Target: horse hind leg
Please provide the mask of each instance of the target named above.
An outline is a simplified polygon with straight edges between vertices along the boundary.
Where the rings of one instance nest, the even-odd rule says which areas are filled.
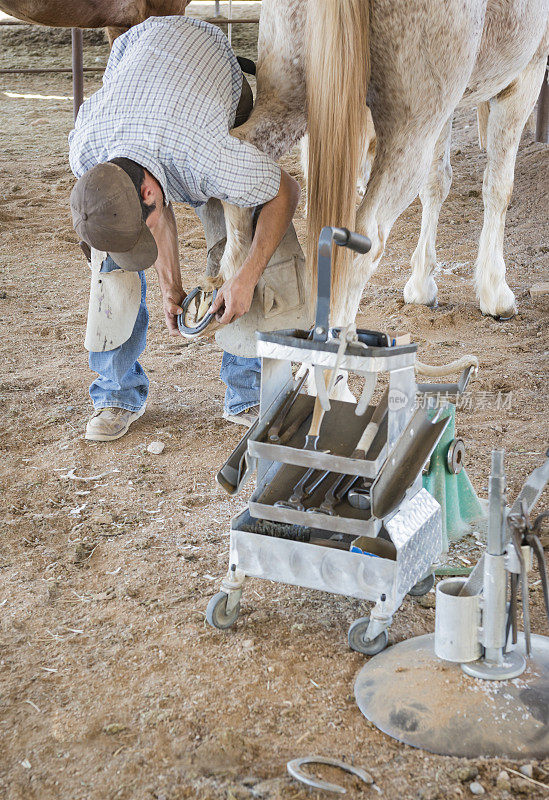
[[[510,85],[491,100],[486,131],[487,159],[483,182],[484,218],[475,270],[476,291],[482,313],[496,317],[507,318],[515,313],[515,298],[505,279],[506,270],[503,255],[503,245],[505,218],[513,187],[515,160],[522,132],[528,118],[534,107],[545,72],[546,54],[536,57]]]
[[[370,253],[356,257],[351,268],[334,279],[332,325],[345,325],[354,320],[365,285],[381,261],[388,237],[395,221],[415,198],[426,181],[433,158],[435,144],[445,121],[444,117],[438,120],[432,119],[412,127],[403,120],[393,119],[386,131],[377,132],[377,148],[371,176],[365,196],[357,211],[356,230],[370,237],[372,244]],[[447,116],[451,109],[447,108]]]
[[[357,192],[360,198],[365,195],[375,156],[376,146],[376,136],[372,116],[369,108],[367,108],[366,119],[365,142],[358,176],[357,177]],[[300,146],[300,160],[301,170],[306,184],[308,173],[308,133],[301,139]],[[307,215],[307,207],[305,204],[304,214]]]
[[[359,174],[357,182],[357,189],[358,193],[362,198],[365,194],[370,177],[374,161],[377,141],[371,111],[367,106],[365,141]]]
[[[417,246],[411,258],[412,274],[405,286],[403,294],[406,303],[424,304],[432,306],[436,304],[437,296],[437,288],[433,275],[437,263],[435,245],[439,216],[442,205],[448,194],[452,179],[452,170],[450,162],[450,149],[452,122],[451,117],[445,124],[435,145],[434,153],[428,177],[419,194],[422,205],[421,231]]]

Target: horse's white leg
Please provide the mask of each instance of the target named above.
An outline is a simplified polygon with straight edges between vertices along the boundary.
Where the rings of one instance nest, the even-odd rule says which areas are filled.
[[[436,124],[436,120],[424,121],[413,129],[403,123],[395,124],[386,140],[383,134],[378,133],[376,154],[372,175],[364,198],[357,212],[356,229],[371,239],[372,245],[370,253],[355,257],[352,271],[347,275],[345,291],[334,296],[332,318],[332,325],[344,325],[354,320],[365,284],[380,263],[390,231],[396,219],[416,197],[427,178],[438,134],[445,122],[446,116]]]
[[[304,134],[306,127],[306,99],[303,57],[303,34],[306,12],[306,3],[296,4],[295,0],[263,0],[259,31],[257,73],[257,91],[255,105],[249,118],[245,123],[231,131],[231,135],[252,144],[275,159],[281,158]],[[220,274],[226,279],[235,274],[247,256],[252,239],[252,223],[253,209],[244,209],[224,204],[227,233],[227,243],[220,267]]]
[[[447,196],[451,185],[452,173],[450,162],[450,150],[452,119],[451,117],[444,126],[436,143],[433,159],[427,180],[420,192],[422,207],[421,232],[417,246],[411,258],[412,274],[404,288],[404,299],[406,303],[433,305],[436,301],[437,287],[432,275],[436,266],[436,253],[435,249],[436,235],[440,211],[443,203]]]
[[[515,298],[505,279],[506,270],[503,255],[503,240],[506,213],[513,187],[515,161],[520,138],[525,124],[534,107],[545,72],[546,55],[542,54],[532,61],[528,66],[510,85],[491,100],[487,126],[487,162],[483,182],[484,217],[475,272],[475,283],[481,311],[487,315],[507,317],[515,313]]]
[[[225,219],[227,238],[224,252],[220,262],[219,276],[225,281],[235,275],[242,265],[249,252],[252,241],[252,228],[253,208],[244,208],[222,202]]]

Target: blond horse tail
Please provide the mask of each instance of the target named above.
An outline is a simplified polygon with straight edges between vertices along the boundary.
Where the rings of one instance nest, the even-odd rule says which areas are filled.
[[[343,226],[354,230],[356,214],[356,182],[365,140],[366,123],[366,96],[369,73],[369,0],[309,0],[308,7],[306,50],[307,108],[309,140],[308,189],[308,223],[307,227],[308,263],[313,271],[313,285],[316,279],[316,250],[319,233],[323,225]],[[335,248],[332,277],[332,302],[344,294],[352,264],[351,252],[343,248]]]

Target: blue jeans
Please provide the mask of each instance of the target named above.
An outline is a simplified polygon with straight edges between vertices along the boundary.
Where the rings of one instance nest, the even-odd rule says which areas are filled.
[[[149,380],[138,359],[145,349],[149,316],[146,304],[146,283],[144,271],[138,273],[141,281],[141,302],[130,339],[111,351],[89,352],[89,367],[99,375],[90,386],[90,396],[96,410],[107,407],[121,408],[134,412],[139,411],[146,402],[149,388]],[[225,411],[231,414],[237,414],[259,403],[260,373],[260,360],[256,358],[242,358],[224,352],[223,356],[220,376],[227,386],[224,405]],[[109,272],[118,268],[109,255],[102,265],[101,272]]]
[[[259,358],[248,358],[236,356],[224,351],[221,365],[220,378],[227,386],[224,403],[224,412],[231,414],[237,414],[259,404],[260,394],[261,362]]]

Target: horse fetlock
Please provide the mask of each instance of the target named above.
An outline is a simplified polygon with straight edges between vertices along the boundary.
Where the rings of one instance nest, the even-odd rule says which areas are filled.
[[[334,386],[331,396],[332,399],[356,404],[356,399],[354,395],[351,391],[348,385],[348,373],[345,372],[337,374],[339,379]]]
[[[357,401],[354,395],[351,391],[348,385],[348,373],[344,371],[340,371],[337,375],[335,381],[330,397],[331,399],[349,402],[355,404]],[[317,392],[314,377],[311,373],[307,379],[307,393],[311,396],[316,396]]]
[[[214,276],[206,273],[201,276],[198,282],[198,286],[206,292],[211,292],[215,289],[219,289],[223,285],[224,281],[223,277],[219,274]]]

